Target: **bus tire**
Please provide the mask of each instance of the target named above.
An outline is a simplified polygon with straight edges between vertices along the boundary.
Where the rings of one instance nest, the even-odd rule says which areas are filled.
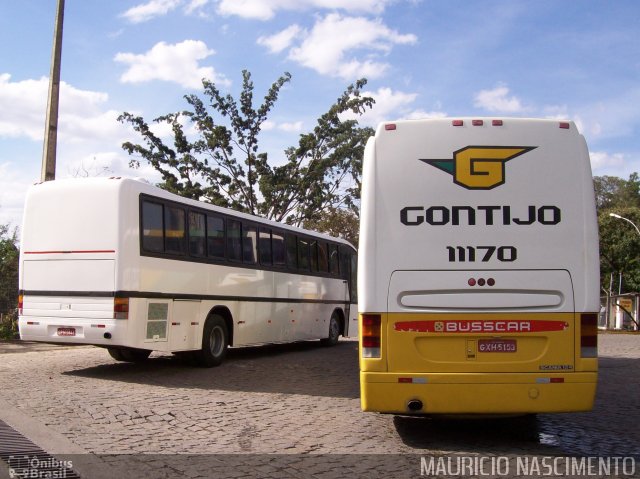
[[[320,341],[325,346],[333,346],[338,343],[340,334],[341,328],[340,320],[338,315],[335,311],[332,315],[330,320],[328,336]]]
[[[122,349],[120,348],[108,348],[108,352],[111,357],[117,361],[125,361],[125,360],[122,354]]]
[[[137,363],[146,361],[151,354],[151,350],[140,349],[134,348],[121,349],[121,354],[124,361]]]
[[[213,313],[206,321],[203,332],[202,349],[196,353],[197,360],[200,365],[204,367],[214,367],[220,365],[223,361],[226,355],[229,341],[229,336],[226,324],[223,318],[219,315]]]

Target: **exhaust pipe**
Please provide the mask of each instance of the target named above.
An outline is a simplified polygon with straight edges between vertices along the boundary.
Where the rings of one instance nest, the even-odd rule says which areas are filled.
[[[422,410],[423,406],[423,404],[421,400],[417,399],[413,399],[408,401],[407,406],[410,411],[415,412]]]
[[[111,339],[112,336],[110,332],[105,332],[104,334],[104,338],[107,339]]]

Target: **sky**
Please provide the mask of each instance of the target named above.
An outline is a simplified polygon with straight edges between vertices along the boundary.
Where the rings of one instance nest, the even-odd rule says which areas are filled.
[[[202,77],[213,81],[223,93],[240,94],[243,70],[251,71],[257,102],[284,71],[292,73],[292,81],[284,87],[260,137],[260,144],[273,159],[284,158],[283,149],[297,144],[299,135],[313,129],[315,122],[351,83],[364,76],[369,81],[364,90],[377,101],[373,109],[360,118],[361,124],[375,127],[380,121],[413,118],[478,116],[556,118],[574,120],[588,142],[593,174],[626,177],[640,169],[640,3],[635,0],[597,1],[497,0],[66,0],[65,9],[56,177],[93,176],[131,176],[159,182],[159,176],[146,164],[137,169],[129,169],[129,155],[120,147],[124,141],[140,142],[133,129],[115,120],[124,111],[142,115],[148,122],[161,115],[186,109],[185,94],[202,94]],[[20,225],[26,190],[40,177],[56,0],[0,0],[0,224]],[[166,129],[154,130],[168,140]]]

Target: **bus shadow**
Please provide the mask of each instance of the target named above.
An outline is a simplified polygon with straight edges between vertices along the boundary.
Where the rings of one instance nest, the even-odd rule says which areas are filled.
[[[276,393],[349,398],[359,398],[359,381],[357,347],[357,341],[341,341],[334,347],[322,347],[318,340],[285,344],[230,349],[224,363],[217,368],[200,368],[190,360],[166,354],[152,356],[144,363],[124,363],[112,362],[82,369],[64,372],[65,375],[98,379],[124,383],[144,384],[159,387],[252,392]]]
[[[462,443],[469,451],[491,453],[498,451],[502,454],[507,454],[511,452],[532,454],[536,453],[550,455],[559,451],[553,447],[540,442],[540,430],[537,418],[533,415],[516,417],[500,418],[466,418],[448,417],[444,418],[428,417],[394,416],[394,425],[399,436],[405,445],[414,449],[459,451]]]

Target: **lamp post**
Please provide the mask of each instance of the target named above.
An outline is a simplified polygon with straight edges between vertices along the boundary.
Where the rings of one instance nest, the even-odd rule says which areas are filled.
[[[622,216],[615,213],[609,213],[609,216],[619,219],[623,220],[631,224],[635,229],[639,236],[640,236],[640,230],[636,224],[634,222],[627,218]],[[621,291],[622,273],[620,273],[619,291],[619,295]],[[638,317],[638,306],[636,303],[636,317]],[[630,315],[633,320],[633,317],[630,313]],[[636,320],[633,321],[637,324]]]
[[[57,142],[58,113],[60,82],[60,73],[62,41],[64,9],[64,0],[58,0],[57,4],[56,21],[54,29],[54,36],[52,52],[52,59],[45,129],[45,134],[43,152],[41,175],[41,181],[49,181],[55,179],[56,154]]]
[[[619,219],[621,219],[631,224],[635,229],[638,234],[639,236],[640,234],[640,230],[637,225],[630,220],[629,219],[614,213],[609,213],[609,216]]]

